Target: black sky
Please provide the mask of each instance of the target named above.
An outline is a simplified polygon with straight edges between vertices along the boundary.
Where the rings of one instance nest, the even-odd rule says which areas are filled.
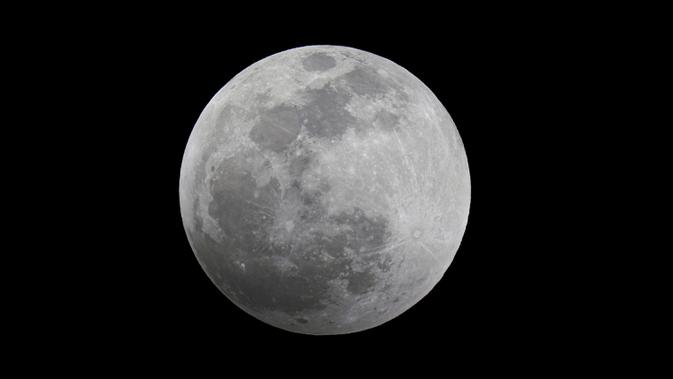
[[[633,117],[623,91],[633,80],[623,75],[626,60],[634,55],[650,60],[649,51],[628,25],[595,23],[598,15],[574,14],[557,18],[546,10],[532,18],[509,8],[516,17],[499,17],[498,12],[466,17],[435,8],[373,20],[358,12],[333,18],[305,16],[260,20],[247,13],[223,12],[217,22],[193,14],[125,13],[119,17],[88,17],[43,33],[20,48],[31,54],[35,75],[44,80],[28,97],[34,101],[39,87],[63,101],[58,106],[44,105],[39,112],[57,116],[58,122],[42,123],[55,151],[52,171],[44,185],[63,193],[50,218],[59,228],[48,242],[58,249],[59,280],[47,280],[27,298],[41,310],[31,315],[51,314],[41,328],[51,347],[69,339],[91,355],[123,352],[138,356],[195,350],[206,355],[222,351],[222,360],[231,361],[239,354],[304,358],[321,365],[319,352],[356,361],[392,362],[398,356],[441,363],[460,353],[495,360],[503,355],[554,361],[559,357],[544,353],[571,342],[586,348],[616,338],[603,309],[619,295],[605,288],[618,255],[609,255],[596,225],[597,215],[610,208],[609,195],[598,184],[618,166],[628,171],[632,163],[617,153],[624,118]],[[201,270],[186,240],[179,213],[178,182],[182,156],[190,131],[208,100],[238,72],[270,54],[309,44],[347,45],[393,60],[421,79],[437,96],[454,119],[467,151],[472,184],[472,201],[467,229],[458,253],[442,280],[426,298],[397,318],[374,329],[347,336],[325,337],[302,336],[273,328],[245,314],[223,296]]]

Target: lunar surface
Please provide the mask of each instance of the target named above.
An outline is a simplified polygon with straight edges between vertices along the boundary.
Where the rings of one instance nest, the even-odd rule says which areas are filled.
[[[442,277],[456,253],[466,227],[470,202],[470,180],[465,149],[451,117],[436,97],[418,78],[389,60],[361,50],[335,46],[308,46],[278,53],[251,65],[231,80],[213,97],[198,119],[187,144],[182,163],[179,189],[182,220],[191,246],[204,271],[225,296],[250,315],[269,324],[289,331],[316,335],[349,333],[371,328],[395,318],[423,298]]]

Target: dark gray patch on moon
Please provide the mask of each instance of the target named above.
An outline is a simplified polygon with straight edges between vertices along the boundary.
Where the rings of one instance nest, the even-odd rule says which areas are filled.
[[[217,221],[221,230],[225,233],[228,240],[234,242],[242,251],[251,252],[261,250],[259,237],[263,230],[271,225],[273,208],[278,202],[279,182],[273,177],[269,183],[261,188],[256,188],[256,180],[237,160],[229,159],[221,162],[217,170],[217,174],[210,184],[210,192],[213,198],[209,205],[208,214]]]
[[[330,295],[329,281],[340,278],[348,281],[347,290],[354,294],[361,294],[374,290],[378,278],[372,270],[378,257],[371,257],[370,262],[360,271],[353,270],[354,258],[347,254],[347,248],[362,254],[367,254],[373,245],[385,243],[385,236],[389,234],[382,220],[370,219],[364,216],[344,215],[333,219],[334,223],[312,220],[298,220],[297,230],[306,231],[312,224],[315,228],[314,232],[293,235],[289,245],[274,244],[268,230],[259,230],[256,241],[248,241],[239,247],[246,252],[245,273],[235,272],[229,285],[239,293],[238,297],[243,305],[258,312],[280,311],[292,315],[301,315],[311,311],[322,310],[333,301]],[[287,259],[297,270],[289,273],[273,263],[276,259]],[[312,206],[303,206],[306,212],[325,215],[325,211]],[[344,231],[332,237],[329,232],[333,226]],[[263,256],[256,247],[261,245],[268,246]],[[331,261],[325,263],[325,253]],[[365,233],[369,230],[373,233],[373,237]]]
[[[342,136],[349,127],[358,127],[357,119],[350,114],[346,107],[352,96],[345,90],[326,85],[324,88],[304,90],[302,96],[308,99],[307,103],[302,106],[294,106],[282,104],[269,109],[260,109],[260,120],[250,129],[249,138],[261,148],[280,153],[288,149],[292,142],[296,140],[300,134],[304,133],[308,136],[321,139],[331,139]]]
[[[234,114],[234,110],[232,106],[231,105],[227,105],[223,107],[222,108],[217,115],[217,119],[216,123],[219,125],[227,125],[229,124],[233,114]]]
[[[345,108],[353,97],[351,91],[359,95],[375,95],[385,93],[391,89],[392,85],[386,83],[382,77],[373,70],[358,65],[351,71],[341,76],[337,81],[346,84],[337,86],[329,83],[322,88],[305,90],[300,92],[299,96],[307,99],[307,103],[302,106],[279,105],[270,109],[261,109],[260,121],[252,128],[249,134],[250,139],[263,149],[267,149],[278,153],[284,151],[303,132],[312,137],[326,139],[340,138],[350,127],[360,131],[364,126]],[[377,115],[376,119],[383,130],[391,130],[395,128],[399,120],[399,116],[383,109]],[[322,61],[326,58],[334,59],[324,54],[316,53],[304,59],[313,58],[309,62]]]
[[[310,71],[325,71],[330,69],[336,66],[336,60],[332,57],[324,53],[313,53],[307,57],[302,60],[302,64],[305,70]]]
[[[347,290],[352,293],[359,295],[364,294],[374,289],[377,282],[377,278],[371,271],[359,272],[354,272],[350,271],[346,276],[348,281]]]
[[[319,89],[307,90],[306,95],[310,100],[305,106],[300,109],[302,119],[304,123],[304,127],[308,135],[320,138],[331,138],[343,135],[348,128],[356,125],[356,119],[349,113],[345,107],[351,99],[352,95],[342,89],[336,89],[329,85]]]
[[[246,168],[241,166],[239,161],[224,161],[220,166],[217,177],[211,185],[211,193],[213,197],[209,211],[210,216],[219,222],[219,226],[227,237],[228,248],[222,252],[231,264],[220,266],[223,287],[234,289],[240,303],[247,308],[259,312],[270,310],[277,310],[288,313],[294,313],[325,308],[323,300],[328,287],[320,275],[320,270],[298,261],[298,272],[289,275],[274,264],[276,258],[287,258],[291,261],[289,245],[273,244],[270,237],[275,215],[274,210],[283,199],[279,198],[278,183],[274,178],[263,188],[257,188],[255,179],[246,172]]]
[[[349,229],[344,233],[348,238],[348,242],[344,245],[356,251],[362,247],[368,251],[374,248],[383,246],[386,241],[390,236],[387,231],[388,225],[387,219],[382,217],[376,217],[372,218],[368,217],[362,209],[355,207],[352,212],[345,212],[333,217],[334,221],[338,224],[347,225]],[[355,242],[353,244],[349,243],[351,241]]]
[[[315,156],[313,152],[309,148],[300,146],[297,147],[297,152],[291,159],[289,165],[289,176],[295,178],[299,178],[303,175],[305,171],[309,169],[313,163]]]
[[[378,126],[382,129],[388,131],[395,130],[399,129],[399,124],[400,116],[393,113],[387,110],[383,109],[378,112],[375,119]]]
[[[298,111],[295,107],[286,105],[280,105],[264,111],[260,114],[260,121],[254,125],[249,134],[250,139],[256,143],[262,148],[271,150],[275,152],[280,152],[286,149],[297,137],[300,131],[300,115]]]
[[[312,262],[300,259],[293,263],[299,267],[296,273],[287,274],[272,263],[274,261],[254,258],[248,260],[246,264],[246,273],[239,278],[237,285],[239,289],[249,301],[243,301],[244,305],[258,312],[279,311],[289,314],[301,314],[305,312],[323,309],[327,306],[323,302],[329,289],[328,283],[324,279],[318,267]],[[286,256],[281,250],[275,250],[278,257]]]
[[[389,90],[389,85],[385,82],[383,78],[372,69],[361,66],[356,66],[353,70],[343,75],[343,77],[350,88],[358,95],[375,95],[384,93]]]
[[[219,246],[220,255],[211,254],[216,244],[207,234],[191,236],[201,247],[208,263],[204,266],[219,287],[232,295],[245,308],[262,314],[273,311],[300,316],[309,312],[324,309],[332,302],[329,281],[336,279],[347,280],[347,290],[356,295],[373,291],[378,281],[375,268],[390,269],[382,265],[385,261],[375,250],[386,244],[391,235],[386,217],[369,217],[358,207],[331,217],[323,207],[320,198],[329,193],[330,187],[325,183],[317,189],[303,189],[301,177],[313,164],[313,153],[307,147],[301,147],[300,154],[287,155],[291,184],[282,196],[277,179],[273,178],[264,186],[258,188],[256,179],[247,163],[254,159],[225,159],[219,165],[209,187],[213,199],[209,207],[209,216],[216,221],[226,238],[225,249]],[[294,226],[288,240],[279,241],[274,238],[273,229],[281,204],[295,212],[291,220]],[[251,156],[258,153],[251,151],[245,155]],[[277,262],[286,262],[284,267]]]

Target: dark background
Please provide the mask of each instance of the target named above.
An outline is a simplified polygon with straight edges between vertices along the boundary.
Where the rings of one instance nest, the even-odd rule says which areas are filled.
[[[44,240],[60,255],[49,254],[41,268],[47,272],[27,301],[41,309],[30,317],[43,333],[27,343],[48,344],[53,351],[76,345],[70,356],[105,361],[105,367],[117,367],[130,358],[140,361],[156,359],[165,364],[169,356],[181,361],[191,354],[200,357],[200,365],[239,364],[239,357],[258,357],[259,362],[245,368],[260,368],[268,357],[307,369],[307,361],[329,371],[356,362],[378,368],[394,368],[396,362],[431,369],[469,357],[479,362],[475,367],[526,362],[549,362],[549,367],[564,367],[564,360],[593,360],[598,350],[622,338],[613,315],[624,307],[616,304],[630,284],[612,281],[615,268],[628,260],[605,244],[601,217],[619,218],[606,189],[597,185],[616,171],[632,173],[627,181],[634,181],[634,165],[618,141],[636,118],[642,123],[649,112],[636,110],[629,87],[637,80],[624,74],[629,58],[649,59],[649,47],[631,25],[596,23],[602,14],[577,12],[565,17],[543,10],[532,18],[515,8],[467,15],[449,13],[438,7],[408,14],[367,16],[359,12],[331,17],[299,14],[260,19],[246,13],[212,11],[217,17],[206,17],[207,9],[194,14],[124,13],[119,17],[87,17],[45,33],[23,47],[36,55],[34,62],[53,62],[34,71],[49,84],[43,86],[62,103],[40,108],[43,113],[59,116],[59,122],[44,122],[46,139],[55,152],[47,162],[54,168],[40,180],[62,196],[49,216],[56,228]],[[468,227],[455,259],[433,291],[404,314],[376,328],[350,335],[316,337],[295,334],[268,326],[241,311],[218,291],[201,269],[190,248],[180,219],[178,185],[181,158],[192,128],[209,99],[237,73],[262,58],[287,49],[312,44],[346,45],[386,57],[412,72],[432,90],[450,113],[464,142],[471,174],[472,198]],[[627,134],[632,144],[638,144],[643,135]],[[27,244],[45,242],[29,235]]]
[[[271,33],[247,40],[202,36],[142,35],[127,58],[122,74],[134,76],[114,78],[128,84],[129,97],[122,92],[119,109],[131,109],[132,119],[121,119],[118,127],[124,130],[117,157],[109,157],[123,179],[110,206],[114,214],[124,210],[115,234],[121,244],[109,259],[124,270],[107,271],[119,300],[103,311],[113,314],[140,339],[152,344],[167,337],[203,341],[266,339],[314,343],[358,344],[368,341],[394,341],[432,338],[462,345],[487,340],[557,337],[564,326],[558,313],[568,313],[556,303],[562,287],[573,286],[569,277],[555,277],[564,263],[561,235],[548,221],[550,213],[563,212],[556,186],[569,187],[557,178],[560,160],[552,151],[558,147],[554,130],[562,125],[558,93],[550,93],[549,86],[566,94],[573,81],[555,60],[564,60],[560,53],[540,47],[554,43],[553,34],[539,39],[516,33],[497,35],[468,29],[450,36],[438,30],[415,33],[390,31],[384,34],[365,34],[359,31]],[[452,116],[463,139],[468,156],[472,183],[472,205],[467,231],[455,260],[435,290],[407,313],[380,327],[350,336],[320,338],[295,335],[267,326],[241,311],[218,292],[200,268],[188,244],[180,218],[177,192],[180,165],[187,138],[202,109],[222,86],[245,67],[269,55],[293,47],[319,43],[353,46],[391,59],[419,77],[436,94]],[[564,99],[565,108],[585,106],[574,99]]]

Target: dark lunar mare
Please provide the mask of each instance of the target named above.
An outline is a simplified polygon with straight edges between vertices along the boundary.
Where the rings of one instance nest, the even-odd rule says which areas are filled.
[[[378,73],[372,69],[362,66],[357,66],[351,71],[343,75],[343,77],[349,87],[358,95],[372,95],[383,94],[389,90],[389,84],[384,81]]]
[[[279,105],[261,113],[260,120],[251,130],[249,134],[250,139],[262,148],[271,150],[278,153],[284,150],[296,139],[299,134],[301,126],[300,121],[301,114],[296,107],[285,105]]]
[[[302,60],[302,65],[305,70],[311,72],[321,71],[325,71],[330,69],[336,66],[336,60],[332,57],[324,53],[315,53],[310,55]]]
[[[338,89],[328,85],[319,89],[310,89],[305,91],[305,95],[311,100],[305,106],[301,108],[301,116],[304,121],[304,127],[307,134],[314,137],[321,138],[326,138],[339,137],[344,134],[349,127],[358,127],[357,121],[345,108],[352,96],[352,95],[342,89]]]
[[[296,147],[300,154],[287,154],[290,177],[295,179],[282,195],[276,178],[271,178],[268,184],[258,188],[251,167],[245,166],[248,161],[239,157],[223,160],[216,169],[216,174],[210,184],[210,192],[213,198],[208,211],[211,218],[217,221],[224,235],[221,242],[216,242],[207,233],[197,232],[191,235],[207,271],[220,288],[245,308],[255,312],[280,311],[290,315],[300,316],[308,312],[323,309],[335,301],[330,295],[330,280],[343,279],[347,281],[347,290],[356,296],[373,290],[377,283],[376,269],[386,271],[390,268],[376,251],[386,244],[391,235],[386,217],[370,217],[359,207],[337,215],[327,215],[320,198],[330,191],[326,182],[315,191],[302,188],[302,176],[311,166],[314,155],[308,147]],[[290,235],[289,240],[279,241],[273,238],[274,219],[282,204],[296,211],[294,231]],[[277,265],[278,260],[290,262],[292,269],[283,269]],[[202,220],[197,220],[197,231],[202,229]]]
[[[400,88],[387,82],[375,70],[362,66],[358,66],[351,71],[339,77],[317,89],[307,89],[299,92],[298,97],[308,99],[307,104],[300,106],[282,104],[266,110],[259,110],[260,120],[254,125],[249,134],[250,139],[262,149],[267,149],[277,153],[287,150],[290,146],[302,132],[309,136],[328,140],[336,137],[340,137],[350,128],[360,131],[372,127],[356,119],[345,107],[353,97],[352,92],[361,95],[377,96],[396,89],[400,95],[404,95],[404,91]],[[383,111],[376,116],[382,127],[389,130],[398,123],[399,117],[389,112]],[[304,60],[305,64],[307,59],[311,62],[318,62],[321,58],[312,58],[319,54],[314,54]]]

